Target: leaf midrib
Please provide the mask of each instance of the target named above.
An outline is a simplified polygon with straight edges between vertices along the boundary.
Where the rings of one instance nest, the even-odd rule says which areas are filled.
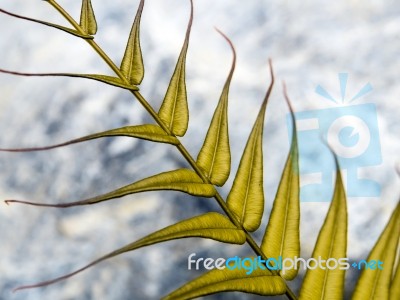
[[[321,298],[319,299],[323,300],[324,299],[326,283],[327,281],[327,277],[330,270],[328,268],[324,273],[324,278],[322,288]],[[334,226],[334,231],[332,235],[329,251],[328,257],[330,257],[333,249],[333,242],[336,236],[337,231],[339,226]],[[339,212],[340,206],[338,204],[335,213],[335,218]],[[342,196],[341,192],[340,195],[341,196]]]
[[[216,158],[217,151],[220,140],[221,130],[223,119],[224,111],[226,103],[226,98],[224,98],[222,104],[221,109],[221,113],[219,114],[217,124],[218,122],[217,130],[216,139],[214,147],[213,152],[211,163],[208,176],[209,176],[210,180],[211,180],[213,172],[215,162]],[[220,97],[225,97],[225,92],[222,93],[224,94]]]
[[[250,188],[249,187],[253,172],[253,168],[250,168],[249,176],[248,176],[246,188],[246,194],[244,200],[241,219],[241,224],[244,224],[245,213],[247,209],[248,196]],[[255,146],[257,141],[259,130],[259,126],[257,122],[257,128],[255,133],[255,137],[252,145],[251,160],[251,166],[253,166],[254,158],[255,160],[255,154],[254,156],[256,146]]]
[[[286,197],[285,214],[284,222],[283,227],[281,238],[280,249],[279,253],[281,257],[282,255],[284,242],[284,238],[286,231],[288,215],[288,209],[291,193],[290,195],[291,190],[293,174],[289,168],[289,170],[290,174],[288,179],[289,181]],[[290,168],[292,167],[292,159],[291,154],[289,154],[290,164]]]
[[[186,43],[185,43],[183,51],[179,57],[178,60],[178,64],[182,63],[177,71],[177,75],[178,79],[177,80],[176,87],[173,99],[174,99],[172,107],[172,112],[170,121],[169,128],[172,132],[174,132],[173,128],[173,124],[175,120],[175,114],[176,108],[178,101],[178,96],[180,88],[181,77],[183,70],[184,66],[185,67],[184,62],[185,56],[184,52],[187,51],[187,47]]]

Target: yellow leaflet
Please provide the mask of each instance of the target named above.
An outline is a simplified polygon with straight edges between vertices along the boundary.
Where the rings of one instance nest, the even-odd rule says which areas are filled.
[[[233,185],[227,199],[227,204],[230,209],[236,216],[245,229],[249,231],[255,231],[260,225],[264,207],[263,174],[263,153],[262,148],[263,130],[266,106],[273,86],[274,80],[272,66],[270,61],[271,82],[250,135],[243,153]]]
[[[285,88],[285,97],[289,106],[293,125],[291,146],[290,150],[276,195],[266,231],[261,245],[261,249],[266,256],[276,258],[280,257],[293,259],[300,256],[300,248],[299,225],[300,219],[299,196],[299,178],[298,155],[297,135],[294,114],[289,102]],[[280,274],[284,279],[291,280],[296,277],[298,270],[294,268],[283,273],[281,271]]]
[[[214,187],[210,184],[205,184],[202,180],[194,171],[186,169],[177,169],[179,170],[170,171],[161,173],[142,180],[122,188],[112,193],[104,196],[105,198],[117,196],[117,197],[139,192],[161,190],[172,190],[181,191],[196,196],[211,197],[215,195],[216,191]],[[98,200],[102,201],[101,197],[100,199],[96,197],[92,201],[98,202]]]
[[[237,229],[234,224],[232,224],[228,218],[216,212],[212,212],[197,216],[177,223],[155,232],[147,236],[110,253],[71,273],[54,279],[27,286],[22,286],[15,289],[15,290],[19,290],[36,287],[41,287],[55,283],[68,278],[105,260],[116,256],[123,253],[135,250],[139,248],[170,240],[193,237],[207,238],[227,243],[238,244],[242,244],[246,241],[245,233],[241,230]],[[279,283],[274,283],[276,287],[273,287],[271,282],[271,289],[282,289],[279,281],[275,280]]]
[[[337,169],[337,174],[334,195],[330,207],[323,225],[320,231],[312,257],[318,260],[319,256],[323,260],[327,260],[331,258],[338,260],[342,258],[346,258],[347,240],[347,209],[346,198],[338,164],[336,161]],[[324,269],[318,267],[315,269],[308,269],[306,273],[300,293],[299,299],[343,299],[345,271],[339,268],[331,269],[326,268]]]
[[[129,85],[124,82],[124,81],[117,77],[109,76],[105,75],[89,74],[77,74],[65,73],[64,76],[85,78],[96,80],[107,84],[119,87],[130,90],[138,90],[138,87],[133,85]]]
[[[211,183],[220,186],[224,185],[230,174],[231,158],[229,142],[228,123],[228,115],[227,113],[229,88],[235,67],[236,59],[236,53],[231,41],[221,32],[219,33],[228,41],[233,53],[233,60],[230,72],[226,81],[216,109],[214,114],[203,145],[197,157],[197,163],[209,179]]]
[[[140,43],[140,22],[143,9],[144,5],[144,0],[141,0],[135,17],[133,25],[131,29],[127,44],[120,68],[121,71],[131,84],[135,85],[139,85],[142,81],[144,76],[144,67],[143,60]]]
[[[0,72],[14,75],[29,76],[39,76],[37,77],[46,76],[54,77],[57,76],[63,76],[70,77],[83,78],[90,79],[98,81],[111,85],[119,87],[130,90],[138,90],[137,86],[127,84],[122,80],[120,78],[106,75],[92,74],[86,74],[64,73],[27,73],[10,71],[2,69],[0,69]]]
[[[86,137],[85,140],[92,139],[109,136],[125,136],[138,138],[147,140],[157,142],[172,144],[178,144],[179,140],[175,137],[167,135],[163,129],[157,125],[149,124],[145,124],[147,125],[128,126],[111,130],[96,134],[93,134]]]
[[[191,237],[196,237],[207,238],[227,243],[238,244],[243,244],[246,239],[245,233],[241,230],[235,227],[235,226],[227,217],[215,212],[210,212],[203,215],[194,217],[177,223],[160,230],[145,237],[114,252],[118,254],[161,242],[177,239]]]
[[[127,126],[98,133],[93,134],[82,137],[58,144],[49,146],[42,147],[20,148],[0,148],[0,151],[13,152],[20,152],[39,151],[48,150],[69,145],[104,137],[119,136],[124,136],[129,137],[138,138],[151,141],[172,144],[178,144],[179,142],[177,138],[172,136],[167,135],[164,130],[157,125],[149,124],[144,124],[146,125]]]
[[[12,13],[9,12],[2,9],[0,9],[0,12],[17,18],[37,23],[51,27],[58,29],[73,35],[76,36],[86,39],[93,39],[93,36],[86,34],[82,34],[77,31],[74,29],[69,28],[55,24],[27,17],[26,17]]]
[[[80,25],[84,32],[85,32],[90,35],[92,35],[96,34],[97,30],[97,24],[93,8],[91,2],[91,0],[83,0],[82,3],[81,13],[80,18]]]
[[[211,197],[215,195],[216,191],[213,185],[204,183],[201,179],[194,171],[186,169],[180,169],[172,171],[164,172],[141,180],[105,194],[91,198],[74,202],[57,204],[47,204],[16,200],[6,200],[6,204],[13,203],[20,203],[38,206],[53,207],[67,207],[93,204],[112,199],[121,197],[132,194],[149,191],[169,190],[180,191],[194,196]]]
[[[226,268],[221,270],[215,269],[204,274],[192,281],[187,283],[170,294],[163,298],[163,300],[170,300],[177,299],[181,300],[186,299],[191,299],[195,298],[220,292],[235,291],[250,293],[259,295],[268,296],[284,294],[286,291],[286,286],[284,280],[279,276],[272,275],[270,271],[258,269],[254,270],[250,274],[246,274],[247,271],[243,269],[239,270],[238,269],[230,270]]]
[[[376,269],[364,269],[357,283],[352,299],[358,300],[365,299],[374,299],[378,300],[393,299],[398,299],[400,295],[397,293],[394,298],[389,298],[390,292],[396,293],[395,288],[400,289],[392,285],[392,292],[391,289],[391,283],[395,260],[397,247],[398,247],[400,231],[400,201],[374,247],[370,253],[367,260],[368,262],[373,260],[377,262],[379,261],[383,262],[382,270],[377,267]],[[397,283],[399,280],[397,277]]]
[[[191,0],[191,12],[184,42],[173,74],[171,79],[165,96],[159,111],[159,115],[161,119],[173,134],[179,136],[183,136],[186,132],[188,127],[189,117],[186,86],[186,78],[185,74],[186,56],[188,48],[190,34],[193,18],[193,4]]]

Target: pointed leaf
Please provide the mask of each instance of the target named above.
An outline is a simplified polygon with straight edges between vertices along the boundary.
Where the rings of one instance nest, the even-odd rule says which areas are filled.
[[[194,171],[186,169],[179,169],[177,170],[171,171],[158,174],[144,179],[105,194],[91,198],[74,202],[57,204],[49,204],[15,200],[6,200],[6,204],[13,203],[20,203],[38,206],[53,207],[68,207],[80,205],[86,205],[93,204],[112,199],[121,197],[132,194],[149,191],[171,190],[183,192],[194,196],[211,197],[215,195],[216,191],[213,185],[204,183],[201,179]]]
[[[179,136],[183,136],[186,132],[188,127],[189,115],[187,99],[185,70],[186,60],[186,56],[188,48],[190,34],[193,18],[193,2],[191,1],[191,12],[184,42],[173,74],[171,79],[165,96],[159,111],[159,115],[161,119],[173,134]]]
[[[367,260],[368,262],[373,260],[377,262],[381,261],[383,264],[381,265],[382,269],[379,268],[379,264],[376,269],[370,268],[365,268],[362,272],[355,289],[352,299],[358,300],[359,299],[374,299],[378,300],[393,299],[398,299],[396,298],[389,298],[392,276],[396,255],[396,251],[399,243],[400,227],[400,202],[399,202],[389,221],[374,247],[370,253]]]
[[[279,276],[272,275],[270,271],[258,269],[254,270],[249,275],[245,269],[237,269],[231,270],[227,268],[223,269],[215,269],[202,275],[194,280],[184,285],[167,296],[162,299],[169,300],[177,299],[182,300],[187,299],[191,299],[216,293],[221,292],[236,291],[266,296],[285,294],[286,290],[286,286],[284,280]],[[247,267],[251,263],[247,260]]]
[[[30,21],[33,22],[58,29],[73,35],[79,37],[86,39],[93,39],[93,36],[85,34],[80,33],[74,29],[69,28],[59,25],[31,18],[19,15],[0,9],[0,12],[17,18]]]
[[[144,76],[144,67],[143,60],[140,43],[140,22],[143,9],[144,5],[144,0],[141,0],[135,17],[133,25],[131,29],[127,44],[120,68],[121,71],[131,84],[135,85],[139,85],[142,81]]]
[[[161,242],[188,237],[198,237],[207,238],[227,243],[238,244],[242,244],[247,240],[244,232],[236,227],[227,217],[215,212],[210,212],[203,215],[194,217],[180,222],[176,224],[167,227],[145,237],[119,250],[120,253]]]
[[[231,162],[231,158],[229,142],[228,123],[228,116],[227,112],[228,104],[228,97],[230,84],[233,74],[235,68],[236,56],[235,50],[232,43],[222,32],[218,31],[228,42],[233,52],[233,60],[230,72],[226,81],[216,109],[214,114],[203,145],[197,157],[197,162],[200,167],[205,173],[205,175],[209,178],[210,182],[218,186],[223,186],[230,174]]]
[[[172,144],[178,144],[179,142],[177,138],[172,136],[167,135],[163,129],[157,125],[149,124],[145,124],[147,125],[129,126],[123,127],[89,135],[62,143],[54,145],[42,147],[20,148],[0,148],[0,151],[13,152],[18,152],[41,151],[48,150],[60,147],[78,143],[100,138],[107,137],[118,136],[122,136],[138,138],[151,141]]]
[[[55,77],[59,76],[68,77],[83,78],[90,79],[98,81],[114,86],[134,91],[139,89],[137,86],[127,84],[122,80],[120,78],[106,75],[90,74],[86,74],[64,73],[30,73],[18,72],[1,69],[0,70],[1,73],[5,73],[13,75],[26,76],[30,76],[47,77],[45,76]]]
[[[155,232],[135,242],[131,243],[96,260],[82,268],[69,274],[50,280],[31,285],[22,286],[15,289],[15,290],[19,290],[45,286],[64,280],[97,264],[103,261],[121,254],[154,244],[177,239],[195,237],[207,238],[227,243],[238,244],[243,244],[246,239],[245,233],[237,228],[231,222],[227,217],[215,212],[211,212],[203,215],[194,217],[177,223]]]
[[[126,89],[133,91],[138,90],[140,89],[136,86],[127,84],[124,81],[117,77],[104,75],[92,74],[77,74],[67,73],[65,74],[60,74],[60,76],[76,77],[96,80],[107,84]]]
[[[345,193],[339,169],[337,162],[337,174],[334,195],[327,215],[318,237],[312,256],[316,260],[320,259],[325,261],[331,258],[338,260],[346,257],[347,241],[347,206]],[[344,293],[344,286],[345,270],[338,268],[333,269],[325,268],[316,268],[307,270],[300,293],[299,299],[343,299]]]
[[[96,34],[97,30],[97,24],[94,12],[92,5],[91,0],[82,0],[81,14],[80,17],[80,26],[82,27],[83,31],[89,34],[89,35],[93,35]]]
[[[293,260],[300,255],[300,243],[299,224],[300,220],[299,189],[300,191],[299,182],[298,149],[296,127],[294,113],[291,107],[287,95],[285,88],[285,97],[289,106],[293,124],[292,138],[290,152],[287,159],[275,199],[265,234],[260,248],[267,257],[282,257],[283,260],[289,258]],[[298,272],[298,268],[294,268],[283,273],[281,271],[280,274],[284,279],[291,280],[295,278]]]
[[[273,86],[274,80],[272,66],[270,61],[271,78],[271,82],[252,130],[249,137],[239,165],[237,173],[231,190],[227,199],[227,204],[230,209],[236,216],[238,220],[247,231],[255,231],[260,225],[264,207],[263,174],[263,155],[262,146],[265,112],[268,100]]]

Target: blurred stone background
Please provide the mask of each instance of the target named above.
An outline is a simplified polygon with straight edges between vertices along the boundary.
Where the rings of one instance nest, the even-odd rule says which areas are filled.
[[[230,92],[229,112],[232,153],[232,173],[221,194],[228,194],[244,146],[269,82],[267,59],[273,58],[277,82],[267,110],[264,139],[266,208],[262,225],[255,235],[256,240],[261,240],[289,146],[285,117],[288,111],[282,96],[281,81],[285,80],[296,111],[317,108],[324,103],[314,90],[318,83],[338,94],[337,72],[349,72],[349,86],[355,90],[370,81],[375,90],[365,98],[377,105],[383,164],[363,171],[364,175],[382,184],[382,196],[378,199],[349,199],[349,231],[348,256],[352,259],[365,258],[382,230],[399,197],[399,180],[393,168],[399,160],[399,114],[398,55],[400,48],[400,4],[395,1],[326,1],[306,0],[301,2],[270,0],[246,1],[195,1],[195,17],[187,60],[187,83],[191,116],[188,134],[181,140],[195,158],[200,148],[230,66],[231,53],[226,43],[212,27],[217,26],[231,38],[237,49],[238,61]],[[71,271],[104,254],[179,220],[211,210],[219,210],[212,199],[197,199],[181,193],[150,192],[81,208],[57,209],[0,204],[0,299],[10,300],[33,299],[157,299],[201,273],[187,270],[187,256],[194,251],[199,256],[221,257],[252,255],[247,247],[224,245],[209,240],[191,239],[164,243],[125,254],[96,266],[69,280],[45,288],[11,293],[13,287],[52,278]],[[0,199],[20,199],[53,203],[75,200],[100,194],[150,175],[186,165],[174,147],[126,138],[109,138],[45,152],[29,153],[0,153]],[[53,144],[84,135],[130,124],[140,124],[151,121],[144,109],[125,91],[88,80],[67,78],[26,78],[0,74],[0,147],[27,147]],[[68,72],[113,74],[85,42],[59,31],[0,14],[0,68],[30,72]],[[140,91],[158,111],[182,44],[189,13],[189,0],[147,0],[143,14],[141,32],[146,74]],[[106,1],[92,0],[99,26],[96,40],[116,63],[120,63],[139,0]],[[309,257],[329,204],[303,202],[301,206],[302,257]],[[62,24],[66,23],[46,2],[35,0],[2,0],[0,7],[19,14]],[[256,299],[260,297],[237,293],[213,295],[207,299]],[[79,18],[80,1],[59,1],[74,17]],[[351,290],[356,274],[350,269],[346,289]],[[301,277],[289,285],[298,290]]]

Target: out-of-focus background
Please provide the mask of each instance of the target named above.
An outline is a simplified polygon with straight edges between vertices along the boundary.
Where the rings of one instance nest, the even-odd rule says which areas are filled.
[[[286,118],[288,111],[282,96],[281,80],[285,80],[296,111],[335,108],[314,91],[319,84],[336,97],[341,94],[337,74],[343,71],[349,73],[348,90],[353,94],[369,81],[374,90],[359,101],[376,104],[382,162],[359,170],[360,176],[377,181],[383,187],[379,198],[349,198],[349,227],[348,258],[364,259],[385,225],[398,199],[400,187],[394,166],[399,162],[399,114],[398,54],[400,49],[400,5],[397,1],[359,0],[322,1],[308,0],[299,2],[271,0],[245,1],[195,1],[195,17],[187,60],[187,85],[191,115],[189,129],[182,141],[195,158],[200,148],[229,69],[232,57],[229,47],[213,27],[219,28],[232,39],[238,53],[237,68],[231,86],[229,104],[229,121],[232,152],[232,172],[228,182],[220,191],[224,196],[228,193],[244,146],[269,82],[267,59],[273,59],[277,82],[267,110],[264,135],[264,154],[266,207],[262,225],[254,236],[261,241],[289,146]],[[167,242],[116,257],[63,282],[44,288],[10,293],[15,286],[49,279],[71,271],[100,256],[156,230],[188,217],[218,208],[212,199],[202,199],[175,192],[151,192],[126,197],[93,206],[64,209],[41,208],[0,203],[0,300],[41,299],[157,299],[205,271],[187,270],[187,256],[195,251],[199,257],[251,256],[250,248],[220,244],[209,240],[191,239]],[[19,199],[52,203],[64,202],[97,195],[159,172],[187,166],[174,147],[126,138],[107,138],[45,152],[29,153],[0,153],[0,199]],[[152,119],[128,92],[93,81],[69,78],[29,78],[0,74],[0,147],[27,147],[54,144],[84,135],[130,124],[142,124]],[[29,72],[68,72],[113,74],[84,41],[56,30],[0,14],[0,68]],[[141,36],[146,72],[141,91],[157,111],[162,100],[182,44],[189,14],[189,0],[147,0],[142,18]],[[96,40],[116,63],[120,63],[138,3],[134,0],[93,1],[99,26]],[[302,257],[309,258],[329,204],[325,202],[301,202],[301,218]],[[66,24],[52,7],[42,0],[1,0],[0,8],[19,14],[61,24]],[[81,1],[60,0],[61,4],[78,20]],[[259,299],[252,295],[230,293],[212,296],[208,299]],[[353,288],[357,272],[350,270],[347,274],[347,292]],[[301,281],[300,277],[289,285],[297,292]]]

